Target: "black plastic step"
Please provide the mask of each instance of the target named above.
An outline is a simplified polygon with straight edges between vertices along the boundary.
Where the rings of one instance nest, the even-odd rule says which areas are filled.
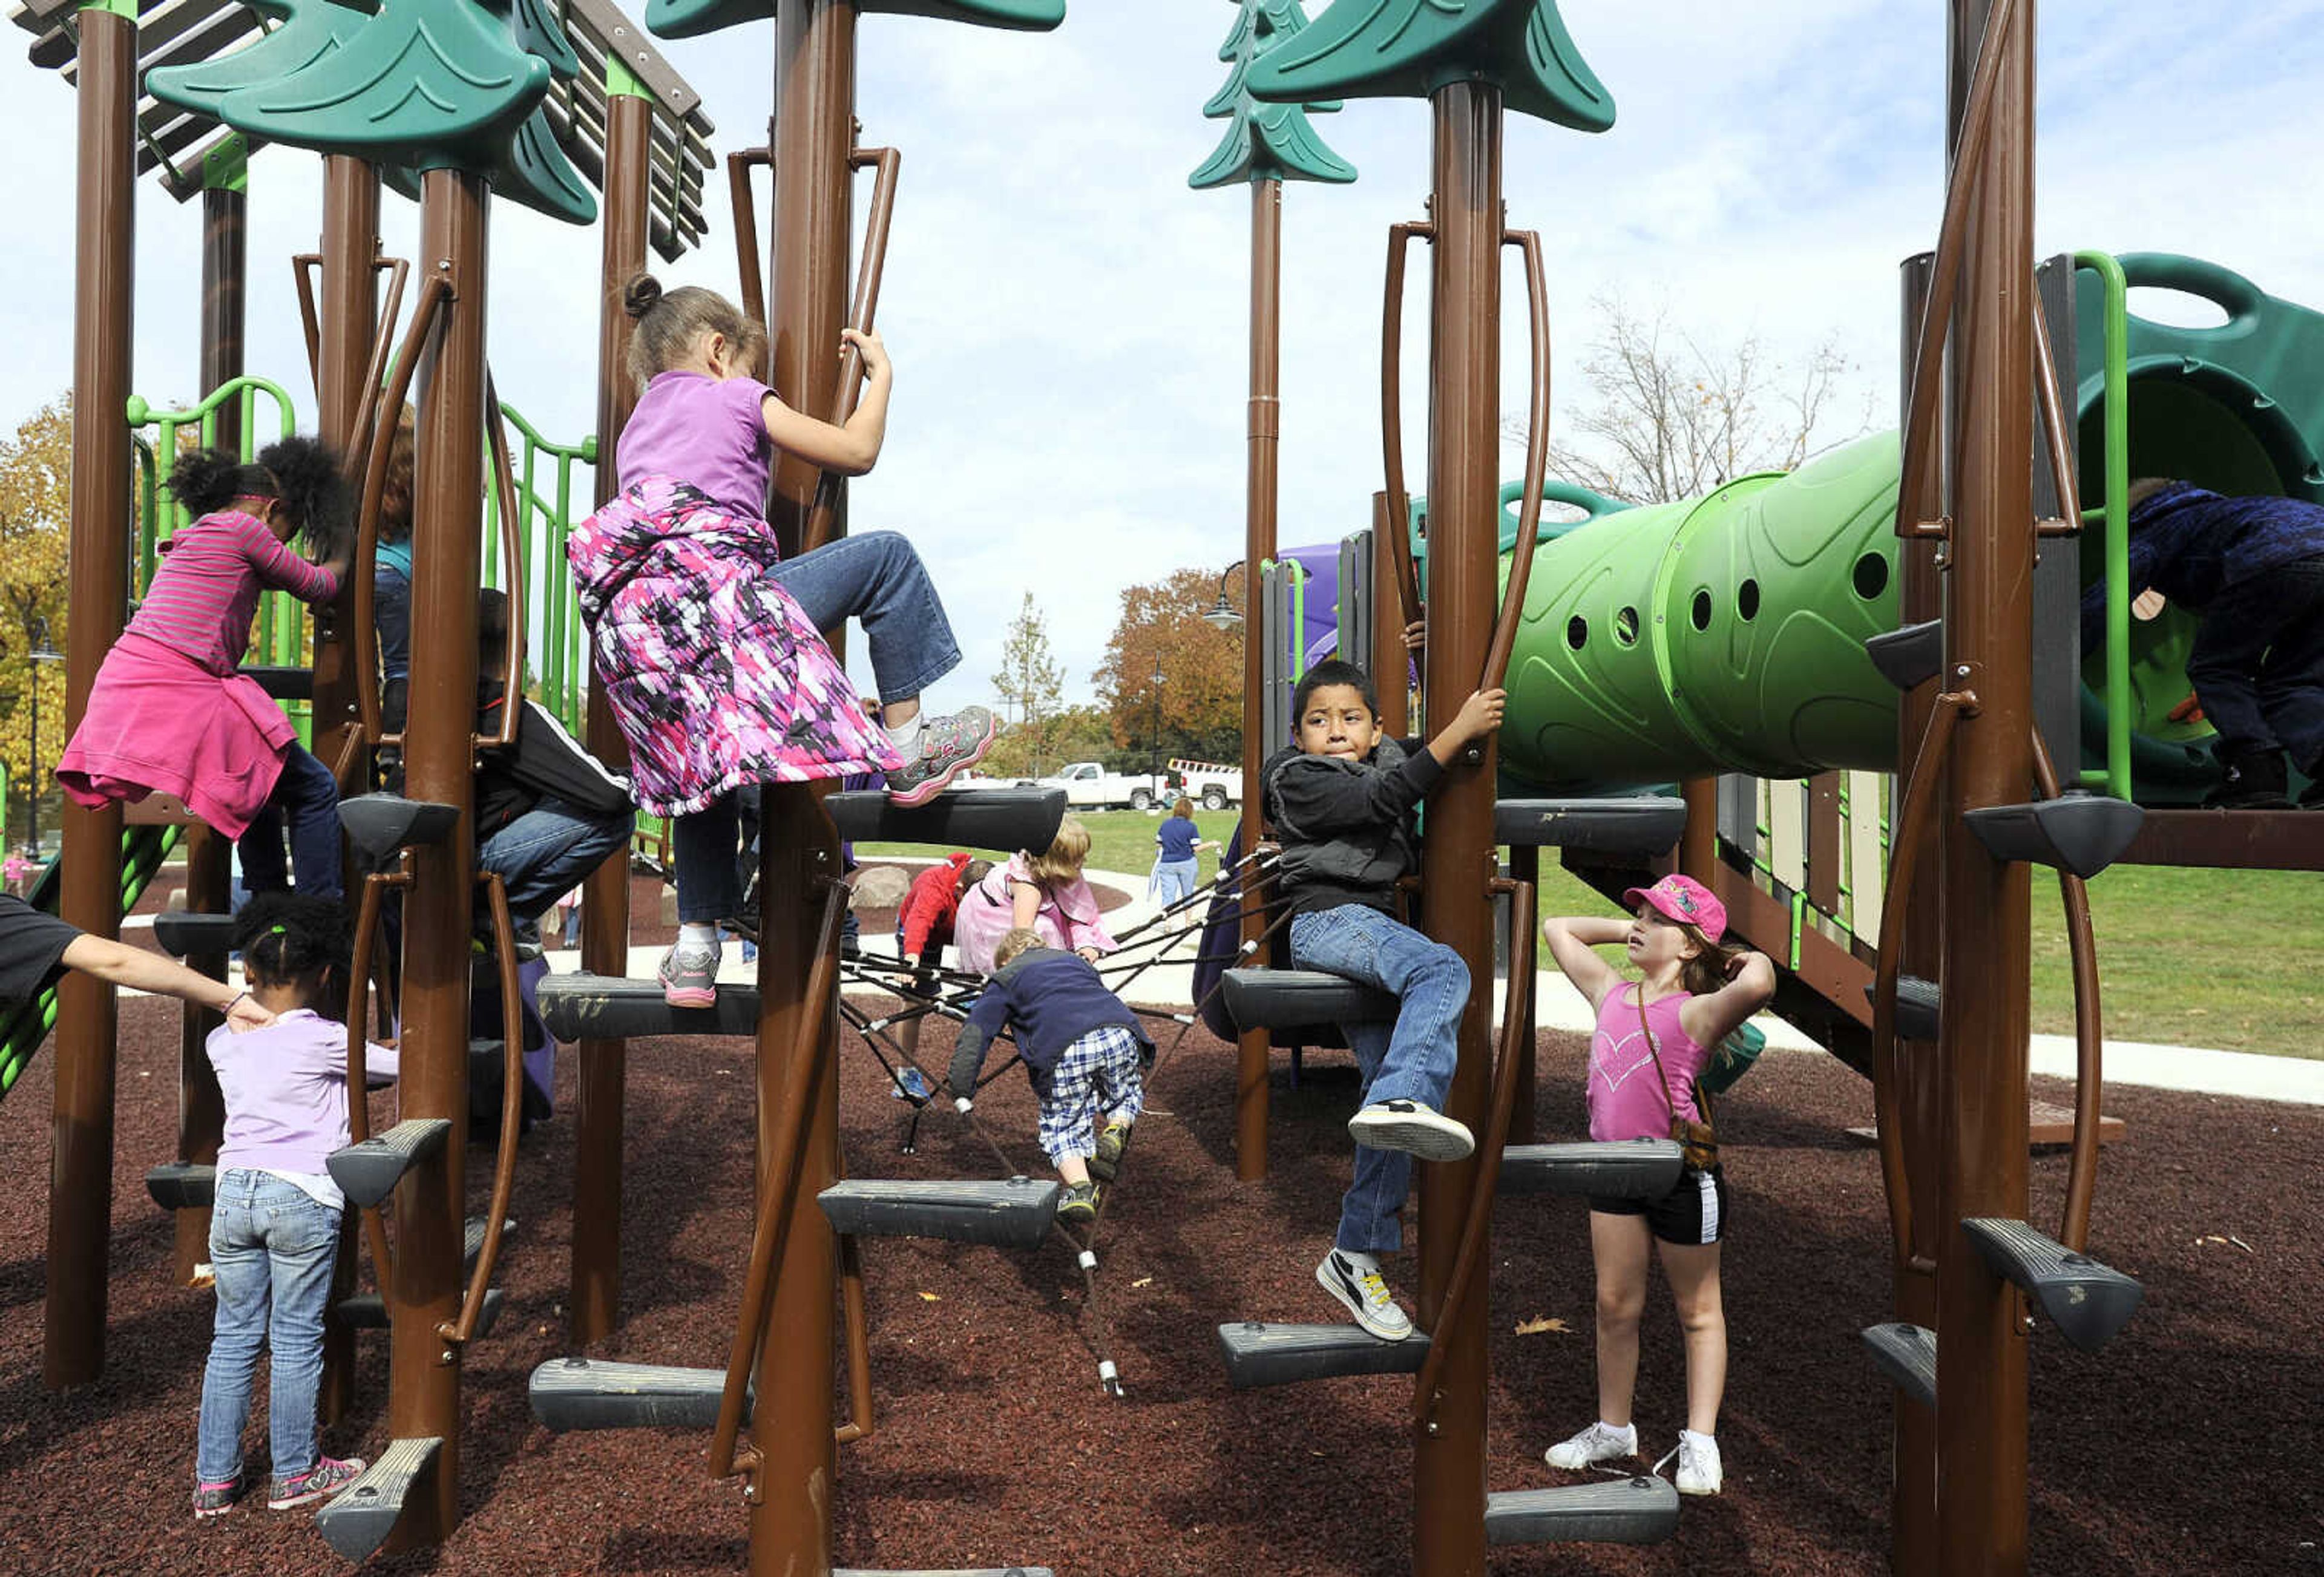
[[[1505,1147],[1497,1187],[1500,1194],[1554,1194],[1651,1199],[1666,1194],[1677,1183],[1683,1167],[1682,1147],[1670,1139],[1643,1139],[1631,1141],[1562,1143]]]
[[[1430,1346],[1428,1335],[1417,1332],[1399,1342],[1388,1342],[1373,1336],[1354,1323],[1305,1324],[1239,1322],[1219,1325],[1216,1332],[1231,1385],[1238,1389],[1357,1376],[1417,1373],[1425,1362]]]
[[[270,698],[277,700],[311,700],[313,696],[313,677],[311,669],[301,667],[244,665],[237,669],[238,673],[257,682]]]
[[[953,788],[918,807],[902,807],[880,790],[834,793],[824,803],[844,841],[897,843],[998,851],[1044,850],[1051,844],[1068,807],[1065,788]]]
[[[382,792],[341,800],[337,813],[351,843],[370,866],[380,866],[401,849],[436,844],[449,837],[459,821],[459,807],[413,799]]]
[[[1224,971],[1222,999],[1229,1015],[1240,1029],[1285,1029],[1351,1023],[1392,1021],[1398,1010],[1396,997],[1338,975],[1311,971],[1241,968]]]
[[[1988,1267],[2029,1294],[2069,1341],[2081,1351],[2095,1351],[2117,1333],[2144,1300],[2142,1283],[2086,1255],[2073,1251],[2024,1222],[1995,1218],[1963,1219],[1961,1226]]]
[[[576,973],[552,973],[537,982],[537,1002],[543,1021],[556,1039],[567,1042],[584,1038],[609,1039],[661,1036],[756,1036],[761,998],[755,985],[718,985],[714,1006],[706,1009],[674,1008],[666,1003],[659,982]]]
[[[1937,675],[1942,665],[1942,620],[1938,618],[1866,639],[1863,647],[1877,670],[1900,691],[1908,691]]]
[[[230,954],[236,918],[226,914],[206,914],[169,908],[154,916],[153,931],[156,945],[168,954],[181,958],[196,953]]]
[[[2088,879],[2103,872],[2123,855],[2135,838],[2144,820],[2144,810],[2129,801],[2077,791],[2052,799],[1965,811],[1962,820],[1996,859],[2040,864]]]
[[[171,1211],[211,1206],[214,1199],[217,1169],[214,1165],[174,1161],[155,1166],[147,1171],[144,1181],[149,1195],[159,1207]]]
[[[375,1206],[389,1196],[410,1167],[439,1151],[452,1130],[449,1120],[440,1119],[406,1119],[383,1133],[332,1153],[327,1163],[330,1175],[353,1204],[366,1208]]]
[[[890,1571],[875,1571],[869,1569],[833,1569],[832,1577],[1055,1577],[1052,1569],[1046,1567],[1012,1566],[1003,1568]]]
[[[1904,974],[1898,979],[1895,1014],[1895,1031],[1904,1039],[1932,1043],[1939,1039],[1941,1028],[1940,991],[1937,982]],[[1873,998],[1874,987],[1868,983],[1864,989],[1868,1001]]]
[[[375,1292],[354,1294],[332,1305],[333,1315],[341,1324],[354,1330],[386,1330],[392,1323],[382,1295]],[[478,1340],[489,1335],[505,1303],[504,1289],[489,1286],[483,1295],[484,1300],[474,1335]]]
[[[567,1357],[544,1362],[531,1373],[529,1388],[531,1410],[541,1425],[557,1432],[639,1427],[711,1428],[715,1425],[724,1383],[724,1370],[615,1362]]]
[[[1018,1176],[1000,1181],[908,1181],[849,1178],[820,1192],[817,1201],[835,1231],[846,1235],[927,1238],[1026,1250],[1040,1246],[1055,1216],[1060,1185],[1055,1179],[1040,1181]]]
[[[1648,1474],[1577,1486],[1488,1494],[1485,1515],[1486,1542],[1494,1545],[1554,1542],[1650,1544],[1665,1541],[1676,1531],[1681,1501],[1674,1485],[1656,1475]]]
[[[1877,1367],[1896,1387],[1923,1406],[1933,1408],[1936,1401],[1937,1351],[1935,1333],[1911,1323],[1886,1323],[1866,1329],[1860,1335]]]
[[[433,1468],[442,1443],[439,1437],[396,1439],[364,1473],[317,1513],[314,1526],[336,1552],[351,1562],[364,1562],[384,1544],[400,1519],[413,1486]]]
[[[1683,800],[1668,795],[1589,798],[1507,799],[1495,806],[1496,841],[1503,844],[1545,846],[1635,856],[1659,856],[1674,847],[1685,828],[1686,808]]]

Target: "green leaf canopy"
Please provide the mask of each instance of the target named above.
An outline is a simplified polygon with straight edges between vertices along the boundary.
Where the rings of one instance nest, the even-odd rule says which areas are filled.
[[[1481,79],[1500,87],[1508,109],[1583,132],[1604,132],[1615,123],[1614,100],[1576,49],[1554,0],[1338,0],[1318,22],[1259,60],[1250,72],[1249,91],[1261,100],[1302,104],[1324,97],[1426,97],[1454,81]]]
[[[1336,110],[1336,100],[1267,104],[1254,97],[1247,86],[1255,63],[1310,25],[1299,0],[1237,0],[1238,19],[1218,54],[1231,66],[1228,81],[1204,107],[1204,115],[1231,121],[1220,145],[1189,178],[1189,185],[1200,190],[1250,180],[1299,179],[1335,183],[1353,182],[1358,172],[1333,151],[1308,123],[1307,113]]]
[[[861,0],[859,13],[913,15],[1019,31],[1047,31],[1058,25],[1065,16],[1065,0]],[[649,31],[659,37],[675,39],[699,36],[744,23],[773,18],[779,0],[648,0],[644,19]]]

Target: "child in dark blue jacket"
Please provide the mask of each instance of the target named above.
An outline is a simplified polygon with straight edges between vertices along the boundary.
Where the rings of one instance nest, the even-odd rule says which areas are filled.
[[[1040,1103],[1039,1140],[1066,1185],[1056,1212],[1060,1221],[1084,1224],[1097,1216],[1101,1185],[1112,1183],[1142,1104],[1142,1063],[1154,1048],[1137,1015],[1103,984],[1091,963],[1080,954],[1049,947],[1029,927],[1007,931],[995,948],[996,973],[972,1009],[958,1037],[947,1082],[956,1098],[973,1098],[989,1046],[995,1036],[1013,1024],[1017,1046]],[[1093,1121],[1102,1116],[1104,1129],[1093,1139]]]

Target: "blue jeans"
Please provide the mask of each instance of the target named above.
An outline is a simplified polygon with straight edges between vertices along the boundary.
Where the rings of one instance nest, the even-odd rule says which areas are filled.
[[[1456,952],[1366,906],[1351,904],[1296,916],[1288,929],[1294,964],[1343,976],[1397,995],[1401,1007],[1393,1027],[1373,1023],[1342,1025],[1364,1081],[1360,1105],[1406,1098],[1441,1111],[1458,1061],[1458,1027],[1471,988],[1466,964]],[[1405,1153],[1358,1146],[1351,1185],[1344,1196],[1334,1245],[1346,1251],[1390,1252],[1400,1246],[1399,1212],[1409,1190],[1410,1157]]]
[[[1195,859],[1181,862],[1160,861],[1155,867],[1150,885],[1158,902],[1166,907],[1191,897],[1196,883],[1199,863]]]
[[[290,884],[284,868],[283,833],[287,817],[290,845],[290,870],[300,895],[337,899],[343,894],[340,830],[336,813],[339,797],[335,779],[318,759],[295,742],[289,745],[275,786],[264,807],[250,823],[236,844],[245,887],[254,893],[281,890]]]
[[[318,1457],[317,1399],[322,1364],[323,1323],[338,1243],[341,1213],[327,1207],[282,1177],[235,1167],[217,1178],[209,1240],[217,1300],[213,1342],[205,1374],[199,1418],[197,1475],[204,1482],[233,1480],[242,1466],[241,1436],[248,1415],[255,1361],[262,1343],[271,1348],[270,1423],[273,1476],[292,1479],[314,1468]]]
[[[477,851],[478,869],[499,873],[505,882],[512,918],[519,925],[538,919],[549,908],[628,842],[635,814],[626,809],[595,816],[555,798],[545,798],[531,809],[482,840]]]

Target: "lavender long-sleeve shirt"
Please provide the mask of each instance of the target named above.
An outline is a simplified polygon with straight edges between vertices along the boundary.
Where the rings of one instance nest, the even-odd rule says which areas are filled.
[[[308,1010],[295,1010],[263,1028],[236,1034],[223,1027],[212,1031],[205,1046],[219,1082],[227,1116],[217,1164],[219,1173],[236,1167],[313,1176],[326,1173],[328,1155],[349,1143],[346,1027]],[[368,1079],[377,1084],[399,1073],[396,1051],[367,1044],[365,1064]]]

